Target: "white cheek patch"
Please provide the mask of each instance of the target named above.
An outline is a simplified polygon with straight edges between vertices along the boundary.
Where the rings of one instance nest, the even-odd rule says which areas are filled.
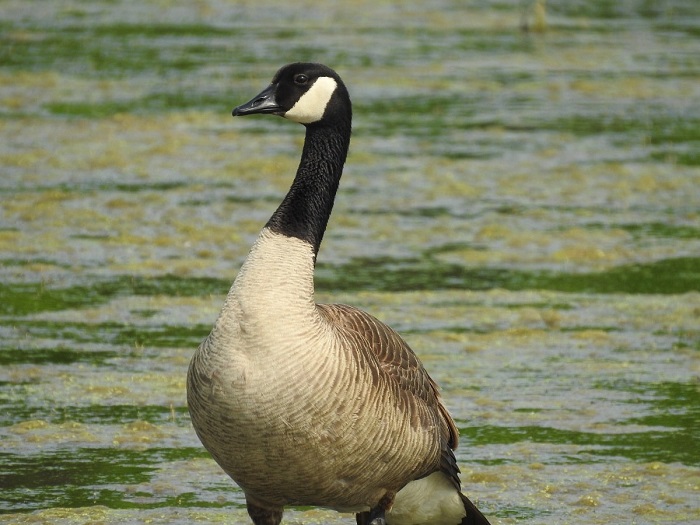
[[[337,87],[337,83],[332,77],[319,77],[310,88],[295,104],[291,109],[284,114],[284,117],[293,121],[303,124],[308,124],[322,120],[326,108],[331,98]]]

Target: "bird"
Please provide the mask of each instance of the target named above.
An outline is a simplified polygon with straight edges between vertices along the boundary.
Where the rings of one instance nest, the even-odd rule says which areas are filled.
[[[314,296],[314,270],[350,145],[352,110],[349,92],[337,72],[319,63],[295,62],[282,67],[259,95],[232,110],[234,117],[262,114],[276,115],[305,126],[305,137],[299,165],[289,191],[260,232],[236,276],[213,327],[193,355],[187,373],[187,403],[194,431],[211,456],[244,492],[248,514],[255,525],[278,525],[286,506],[313,506],[354,513],[357,525],[489,525],[489,521],[461,491],[456,454],[459,432],[444,403],[438,388],[415,353],[396,331],[365,311],[345,304],[316,304]]]

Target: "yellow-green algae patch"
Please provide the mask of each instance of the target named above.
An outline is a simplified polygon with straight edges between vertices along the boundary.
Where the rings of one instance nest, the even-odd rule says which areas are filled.
[[[30,513],[0,515],[0,523],[14,524],[63,525],[103,525],[117,523],[133,523],[134,517],[134,512],[130,510],[114,509],[101,505],[88,507],[66,508],[53,508]],[[197,522],[208,523],[222,523],[245,524],[249,519],[244,509],[229,509],[225,512],[205,509],[171,509],[139,510],[139,523],[156,524],[181,524]]]
[[[698,522],[698,456],[691,446],[697,435],[698,316],[697,265],[698,242],[697,56],[694,7],[678,4],[671,10],[603,3],[559,6],[555,12],[538,2],[544,32],[523,31],[524,6],[451,6],[451,10],[363,1],[315,8],[318,17],[289,30],[300,6],[259,3],[234,12],[222,4],[140,5],[123,9],[98,2],[85,6],[6,4],[0,77],[2,310],[2,421],[0,441],[12,477],[2,489],[0,523],[249,523],[241,492],[204,453],[188,423],[183,380],[192,350],[207,332],[250,245],[292,180],[304,130],[278,119],[230,119],[230,108],[258,92],[283,60],[322,60],[338,67],[354,96],[354,138],[336,209],[319,256],[319,300],[361,305],[402,332],[438,382],[463,434],[458,455],[466,491],[495,523]],[[289,509],[287,522],[352,523],[354,518],[322,510]],[[308,45],[309,30],[324,40],[325,58]],[[337,32],[327,20],[344,20],[346,28]]]
[[[89,507],[67,508],[56,508],[38,511],[28,514],[10,514],[0,515],[0,523],[24,525],[32,524],[45,525],[97,525],[134,523],[134,510],[112,509],[101,505]],[[246,525],[251,522],[245,508],[207,509],[167,507],[163,508],[138,510],[138,522],[147,524],[180,525],[195,523],[218,523],[232,525]],[[285,512],[285,520],[291,523],[323,524],[338,520],[338,513],[321,509],[297,510],[290,509]],[[346,515],[344,521],[350,522],[351,518]]]
[[[42,420],[30,420],[20,422],[10,426],[7,430],[14,436],[10,438],[11,443],[5,442],[2,447],[10,448],[18,445],[17,440],[28,443],[32,443],[37,446],[47,445],[49,444],[53,445],[79,442],[85,444],[95,443],[99,442],[99,438],[91,432],[89,426],[75,421],[68,421],[60,423],[52,423]]]
[[[602,231],[590,231],[580,228],[571,228],[560,230],[539,231],[515,229],[502,222],[483,225],[476,233],[474,239],[476,245],[490,244],[498,248],[487,250],[480,248],[467,248],[444,251],[437,256],[441,260],[472,266],[525,264],[552,265],[574,265],[578,268],[587,267],[598,270],[638,260],[640,253],[629,249],[630,234],[620,229],[613,229]]]

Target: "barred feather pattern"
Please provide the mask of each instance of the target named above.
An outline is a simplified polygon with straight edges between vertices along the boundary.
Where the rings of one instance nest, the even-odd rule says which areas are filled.
[[[188,372],[188,402],[194,426],[203,444],[226,472],[242,487],[248,498],[260,505],[272,508],[293,504],[322,506],[355,513],[373,507],[387,492],[398,491],[409,481],[439,470],[445,448],[456,442],[456,431],[437,394],[437,388],[414,354],[397,333],[363,311],[344,305],[315,305],[313,298],[314,249],[309,243],[264,229],[235,281],[212,332],[195,353]]]

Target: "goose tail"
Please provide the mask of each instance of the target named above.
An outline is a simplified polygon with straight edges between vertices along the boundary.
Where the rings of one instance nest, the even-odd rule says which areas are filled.
[[[392,507],[386,514],[386,521],[388,525],[490,525],[489,521],[465,495],[455,486],[450,476],[443,472],[439,471],[433,473],[428,476],[411,482],[396,494]]]
[[[469,499],[465,495],[460,492],[459,494],[463,504],[466,514],[460,523],[460,525],[491,525],[489,521]]]
[[[459,496],[462,505],[466,513],[458,525],[491,525],[488,520],[472,502],[461,491],[459,474],[460,470],[458,466],[454,452],[451,448],[444,448],[441,457],[441,471],[448,477]]]
[[[479,510],[461,491],[459,475],[460,471],[453,450],[446,446],[442,452],[439,470],[427,476],[410,482],[396,494],[392,507],[386,514],[386,521],[388,525],[491,525],[489,521]]]

